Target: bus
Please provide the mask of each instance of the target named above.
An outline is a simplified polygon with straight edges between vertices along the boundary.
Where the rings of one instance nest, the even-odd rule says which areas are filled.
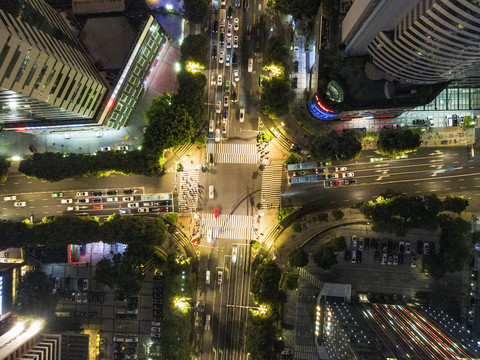
[[[217,13],[219,9],[219,1],[217,0],[212,0],[212,5],[213,13]]]
[[[59,311],[55,312],[55,314],[57,317],[71,317],[71,312],[69,311]]]
[[[320,181],[320,179],[315,175],[310,175],[308,176],[297,177],[293,177],[291,178],[291,182],[292,184],[305,183],[311,183]]]
[[[308,162],[310,163],[293,164],[287,165],[288,171],[292,171],[309,169],[313,169],[317,167],[317,166],[316,162]]]
[[[249,58],[248,63],[248,72],[250,72],[251,73],[253,69],[253,58]]]

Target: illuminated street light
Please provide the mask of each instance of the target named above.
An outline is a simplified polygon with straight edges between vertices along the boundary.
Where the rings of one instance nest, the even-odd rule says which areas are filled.
[[[23,159],[19,156],[13,156],[9,159],[12,161],[20,161]]]
[[[180,72],[181,68],[181,66],[179,62],[175,62],[174,67],[175,72]]]
[[[186,63],[186,70],[192,73],[195,73],[200,71],[202,67],[197,63],[189,61],[189,62]]]

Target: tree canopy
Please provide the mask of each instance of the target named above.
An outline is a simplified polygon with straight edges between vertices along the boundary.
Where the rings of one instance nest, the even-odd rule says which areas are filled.
[[[13,305],[13,312],[20,317],[39,319],[38,318],[48,319],[54,316],[55,309],[58,298],[53,292],[53,281],[39,268],[35,268],[34,270],[27,272],[18,285],[18,292]]]
[[[288,79],[290,71],[289,72],[290,64],[290,52],[285,43],[285,40],[283,36],[271,36],[268,40],[266,51],[264,52],[263,65],[263,70],[268,70],[272,66],[276,66],[282,68],[283,79]]]
[[[200,34],[195,35],[189,34],[183,41],[181,45],[181,56],[180,61],[185,65],[189,61],[197,63],[204,68],[208,68],[209,52],[209,44],[208,40],[204,35]]]
[[[276,337],[276,329],[273,321],[267,317],[257,316],[249,316],[249,321],[247,327],[246,346],[247,350],[251,355],[251,360],[270,360],[276,358],[274,348]]]
[[[6,159],[8,158],[2,157],[0,157],[0,183],[3,182],[7,181],[8,171],[10,167],[10,161]]]
[[[186,0],[183,2],[184,12],[184,18],[193,23],[199,24],[203,22],[204,18],[207,14],[210,6],[210,2],[203,0]]]
[[[456,213],[460,213],[466,209],[469,203],[468,200],[461,196],[454,197],[450,195],[447,195],[447,196],[443,202],[443,210],[446,211],[450,211]]]
[[[349,160],[356,159],[361,154],[362,146],[354,131],[348,131],[342,132],[332,131],[326,135],[321,135],[316,137],[312,140],[310,148],[312,156],[316,159],[321,160]]]
[[[417,150],[421,143],[419,134],[414,133],[409,129],[404,129],[399,128],[395,129],[382,129],[379,134],[377,145],[378,150],[383,154],[388,156],[393,157],[401,155],[405,153]]]
[[[178,92],[173,98],[173,99],[176,104],[184,106],[187,112],[193,120],[194,128],[199,128],[207,121],[207,108],[205,105],[205,96],[204,92],[207,84],[207,79],[201,72],[193,73],[186,71],[180,71],[177,75],[179,85]]]
[[[302,248],[297,248],[290,253],[289,258],[289,265],[293,267],[304,267],[308,264],[309,258],[308,253]]]
[[[321,246],[315,251],[313,255],[313,259],[316,265],[321,268],[325,270],[329,269],[334,265],[338,263],[336,258],[335,249],[332,245],[327,244]]]
[[[291,15],[297,20],[302,19],[306,19],[314,17],[317,13],[320,5],[320,0],[268,0],[267,5],[271,8],[280,12],[287,15]]]
[[[277,118],[285,114],[289,111],[289,105],[293,102],[295,95],[288,80],[273,77],[270,80],[264,79],[262,83],[263,85],[262,96],[260,102],[260,109],[263,114],[271,118]]]
[[[277,264],[272,259],[264,259],[258,266],[252,279],[250,290],[253,296],[255,303],[260,304],[268,303],[269,304],[278,304],[278,298],[279,284],[281,276],[281,271]]]

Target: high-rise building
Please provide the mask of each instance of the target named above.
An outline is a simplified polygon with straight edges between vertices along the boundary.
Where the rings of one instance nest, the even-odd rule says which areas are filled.
[[[357,0],[353,4],[342,22],[342,43],[345,47],[344,53],[351,56],[370,55],[375,66],[386,74],[384,78],[410,84],[434,84],[475,77],[480,79],[480,71],[478,65],[480,61],[480,5],[477,1],[459,0]]]
[[[86,56],[78,39],[70,32],[64,19],[52,8],[42,0],[0,0],[0,121],[5,127],[34,126],[61,124],[80,124],[95,123],[94,118],[108,89]]]

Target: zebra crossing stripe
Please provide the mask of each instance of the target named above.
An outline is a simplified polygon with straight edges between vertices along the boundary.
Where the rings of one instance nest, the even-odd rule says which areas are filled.
[[[214,240],[218,238],[227,239],[250,240],[255,238],[255,231],[253,225],[253,216],[247,215],[219,215],[218,219],[215,219],[213,214],[204,214],[202,217],[202,224],[204,235],[211,229]]]
[[[281,188],[283,173],[283,165],[272,165],[270,166],[266,166],[262,177],[261,198],[261,202],[262,208],[266,208],[279,207],[281,200]]]
[[[231,144],[207,143],[206,149],[208,154],[213,153],[214,155],[214,163],[233,163],[250,164],[254,164],[258,163],[258,158],[257,149],[255,144]]]
[[[295,353],[295,359],[310,360],[318,360],[319,356],[317,350],[315,346],[307,345],[295,345],[294,351]]]

